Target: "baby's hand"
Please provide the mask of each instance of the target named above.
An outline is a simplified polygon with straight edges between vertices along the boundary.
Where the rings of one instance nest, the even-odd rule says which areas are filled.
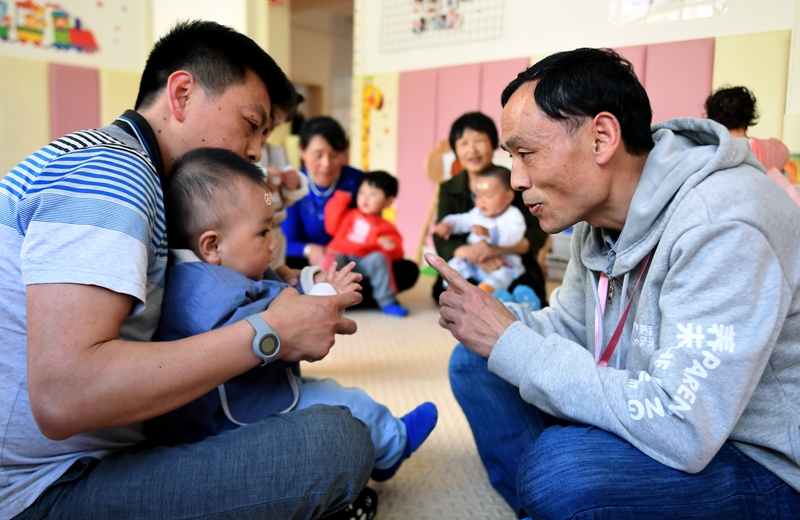
[[[389,237],[385,236],[380,236],[379,238],[378,236],[378,241],[382,248],[386,250],[393,250],[396,246],[396,245]]]
[[[448,222],[441,222],[436,225],[434,232],[446,240],[451,236],[452,225]]]
[[[475,235],[480,236],[490,237],[490,233],[488,229],[485,227],[476,224],[471,227],[471,230]]]
[[[269,183],[269,187],[272,189],[278,189],[284,181],[284,172],[278,168],[273,166],[267,169],[267,175]]]
[[[350,262],[340,270],[336,271],[337,263],[333,262],[327,271],[322,271],[314,275],[314,283],[321,283],[326,282],[332,285],[336,290],[338,294],[349,292],[358,291],[362,289],[361,285],[358,282],[362,280],[362,275],[353,271],[356,262]]]
[[[300,182],[298,173],[294,170],[288,170],[283,172],[283,185],[286,189],[291,190],[295,190],[299,188]]]

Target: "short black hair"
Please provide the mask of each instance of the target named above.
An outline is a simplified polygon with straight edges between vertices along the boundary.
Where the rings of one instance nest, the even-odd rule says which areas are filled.
[[[235,198],[240,179],[251,182],[267,189],[263,171],[256,165],[229,150],[217,148],[198,148],[184,154],[175,161],[171,174],[167,179],[164,191],[164,201],[167,223],[169,248],[193,249],[193,243],[205,231],[224,227],[224,219],[231,203]]]
[[[744,86],[723,86],[711,94],[705,101],[705,109],[707,117],[723,125],[730,130],[739,129],[745,129],[756,124],[760,115],[757,109],[757,100],[753,93]]]
[[[604,110],[612,114],[619,120],[625,149],[632,155],[641,155],[650,151],[654,145],[651,133],[652,111],[647,93],[636,76],[632,64],[611,49],[579,48],[575,50],[556,53],[545,58],[523,71],[507,85],[501,96],[501,105],[505,106],[513,94],[524,84],[537,81],[533,95],[537,106],[551,119],[563,122],[571,132],[577,130],[587,117],[592,118]]]
[[[454,121],[451,127],[449,137],[449,143],[453,151],[455,151],[455,143],[463,134],[465,130],[469,129],[487,134],[494,150],[498,147],[499,143],[497,128],[493,120],[488,116],[481,112],[476,111],[464,114]]]
[[[305,150],[313,138],[318,135],[324,138],[333,149],[339,152],[345,151],[348,147],[349,143],[344,130],[340,124],[333,118],[326,116],[319,116],[308,119],[304,122],[300,130],[300,145],[301,149]]]
[[[365,183],[382,190],[387,197],[395,197],[398,192],[398,180],[392,175],[385,171],[378,170],[365,173],[360,185]]]
[[[503,187],[508,190],[513,190],[510,180],[510,170],[504,167],[500,166],[492,165],[479,173],[479,177],[494,177],[499,179]]]
[[[169,76],[177,70],[189,71],[205,92],[212,96],[218,96],[232,85],[244,83],[246,73],[249,68],[262,79],[269,94],[272,106],[281,108],[290,114],[297,106],[297,93],[284,73],[272,58],[250,38],[230,28],[214,22],[196,20],[178,23],[155,44],[149,56],[141,78],[135,109],[145,108],[154,103],[159,93],[166,87]]]

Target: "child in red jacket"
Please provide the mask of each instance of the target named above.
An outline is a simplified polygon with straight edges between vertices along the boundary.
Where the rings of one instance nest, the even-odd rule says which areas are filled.
[[[351,201],[351,194],[343,191],[337,191],[325,207],[325,224],[326,232],[333,237],[326,248],[328,252],[323,261],[323,270],[335,261],[340,265],[344,265],[353,260],[356,264],[355,270],[368,278],[373,290],[373,296],[384,313],[404,318],[408,313],[408,309],[399,305],[395,297],[396,287],[393,277],[392,262],[403,258],[402,239],[394,225],[382,218],[382,211],[393,203],[398,191],[398,183],[396,178],[384,171],[373,171],[365,174],[358,191],[356,199],[357,208],[349,208]]]

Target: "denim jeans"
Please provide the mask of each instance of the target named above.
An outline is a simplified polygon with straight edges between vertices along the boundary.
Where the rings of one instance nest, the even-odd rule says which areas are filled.
[[[125,450],[100,460],[86,459],[76,462],[62,478],[46,490],[35,503],[19,515],[17,519],[82,519],[93,518],[153,520],[158,519],[262,519],[266,518],[297,519],[317,518],[343,508],[355,499],[368,482],[374,459],[374,453],[368,429],[344,408],[317,406],[305,410],[269,417],[259,422],[207,438],[200,442],[169,447],[141,447]]]
[[[455,395],[471,426],[481,458],[492,484],[518,514],[536,519],[633,519],[800,518],[800,494],[728,442],[701,472],[692,474],[672,469],[652,459],[619,437],[594,427],[570,425],[541,412],[521,399],[518,389],[488,371],[485,360],[459,344],[450,359],[450,381]]]

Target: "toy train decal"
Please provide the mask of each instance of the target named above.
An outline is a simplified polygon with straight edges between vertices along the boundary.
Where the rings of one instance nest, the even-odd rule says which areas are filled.
[[[69,13],[58,4],[47,3],[43,6],[35,3],[31,0],[17,1],[15,22],[12,22],[8,2],[0,0],[0,41],[15,42],[26,44],[32,44],[38,47],[46,48],[50,47],[60,49],[91,53],[98,51],[99,47],[92,32],[83,28],[80,19],[71,17]],[[12,37],[15,32],[16,38]]]

